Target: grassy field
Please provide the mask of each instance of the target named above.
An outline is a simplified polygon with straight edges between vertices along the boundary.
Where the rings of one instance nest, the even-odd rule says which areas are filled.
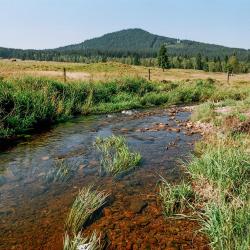
[[[84,80],[103,80],[103,81],[115,79],[122,77],[139,77],[148,78],[148,68],[140,66],[127,65],[113,62],[103,63],[84,64],[80,63],[47,62],[31,61],[19,61],[13,62],[10,60],[0,60],[0,76],[10,78],[24,76],[47,77],[51,79],[63,80],[63,68],[66,68],[67,72],[67,81]],[[211,78],[222,83],[227,83],[227,75],[224,73],[215,73],[200,71],[201,70],[169,69],[164,72],[158,68],[151,68],[151,80],[160,81],[177,81],[190,79],[190,80]],[[250,74],[239,74],[231,77],[230,82],[234,84],[250,82]]]

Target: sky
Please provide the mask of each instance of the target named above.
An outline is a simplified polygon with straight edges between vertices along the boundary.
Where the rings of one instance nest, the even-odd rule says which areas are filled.
[[[175,38],[186,39],[217,44],[233,47],[250,49],[250,0],[0,0],[0,47],[31,49],[55,48],[61,46],[83,42],[84,40],[100,36],[104,34],[123,29],[132,28],[141,28],[155,34]]]

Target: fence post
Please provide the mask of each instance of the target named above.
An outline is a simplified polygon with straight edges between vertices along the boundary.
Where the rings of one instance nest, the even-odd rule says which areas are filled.
[[[67,79],[66,74],[66,68],[63,68],[63,69],[64,82],[66,82]]]
[[[148,69],[148,80],[151,81],[151,69]]]

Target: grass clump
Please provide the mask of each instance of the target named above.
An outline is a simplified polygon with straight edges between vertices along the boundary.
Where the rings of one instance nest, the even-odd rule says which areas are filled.
[[[194,193],[190,185],[187,184],[183,182],[181,184],[174,186],[169,183],[164,179],[162,177],[162,183],[161,183],[159,192],[162,202],[165,216],[170,216],[183,213],[186,208],[190,207],[190,203],[193,199],[194,197]]]
[[[220,204],[211,203],[207,205],[204,215],[206,217],[203,221],[203,227],[202,231],[208,235],[210,239],[212,249],[217,250],[222,250],[220,249],[229,250],[248,250],[250,245],[250,229],[249,225],[250,217],[250,206],[245,205],[241,207],[239,207],[224,203]]]
[[[215,110],[214,112],[215,107],[213,103],[208,102],[204,102],[206,103],[201,104],[195,108],[195,109],[191,116],[191,119],[193,122],[198,121],[204,122],[208,122],[214,119],[216,115]]]
[[[77,168],[76,164],[75,166],[70,165],[67,161],[63,159],[64,160],[57,160],[55,163],[54,167],[50,170],[46,176],[46,181],[50,183],[51,182],[67,182],[74,174]]]
[[[86,222],[91,216],[92,214],[104,205],[108,196],[109,195],[104,192],[93,191],[91,187],[87,187],[89,188],[84,188],[80,191],[73,204],[69,214],[66,221],[66,230],[71,232],[75,234],[79,233]]]
[[[210,240],[212,249],[217,250],[223,249],[228,250],[234,249],[237,250],[245,250],[249,249],[250,241],[250,234],[249,219],[250,221],[249,192],[250,156],[246,149],[247,137],[240,136],[232,137],[227,136],[223,139],[215,138],[204,147],[200,156],[193,158],[188,167],[188,169],[196,184],[202,183],[197,192],[203,196],[206,204],[204,208],[205,212],[201,213],[202,231],[207,234]]]
[[[131,152],[128,146],[125,138],[121,136],[113,136],[115,135],[105,138],[99,138],[101,137],[96,138],[95,146],[101,153],[101,164],[105,171],[113,175],[116,175],[122,172],[128,171],[129,170],[139,165],[140,161],[141,161],[141,157],[140,153],[136,152]]]
[[[100,236],[97,235],[94,231],[90,237],[82,237],[80,232],[72,238],[66,233],[64,239],[64,243],[63,250],[98,250],[102,249],[101,240],[100,241]]]
[[[245,185],[249,182],[250,164],[250,155],[240,148],[221,146],[216,147],[208,147],[201,157],[194,157],[192,162],[189,164],[188,169],[191,174],[193,178],[197,179],[202,178],[208,180],[211,184],[217,188],[222,192],[229,194],[240,194],[245,189]]]

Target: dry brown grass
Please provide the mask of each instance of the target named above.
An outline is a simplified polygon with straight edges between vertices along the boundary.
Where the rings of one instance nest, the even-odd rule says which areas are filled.
[[[13,62],[10,60],[0,60],[0,76],[7,77],[17,77],[26,75],[37,76],[43,76],[55,79],[62,80],[63,78],[63,68],[67,68],[67,80],[107,80],[126,76],[131,77],[136,77],[138,76],[148,78],[148,68],[141,66],[126,65],[119,63],[112,62],[104,63],[95,63],[91,64],[75,63],[53,62],[25,61],[19,61]],[[227,83],[227,75],[224,73],[215,73],[196,70],[174,69],[167,70],[164,72],[158,68],[151,68],[151,80],[168,81],[172,81],[200,79],[212,78],[222,83]],[[230,82],[232,84],[243,84],[250,83],[250,74],[239,74],[231,77]]]

